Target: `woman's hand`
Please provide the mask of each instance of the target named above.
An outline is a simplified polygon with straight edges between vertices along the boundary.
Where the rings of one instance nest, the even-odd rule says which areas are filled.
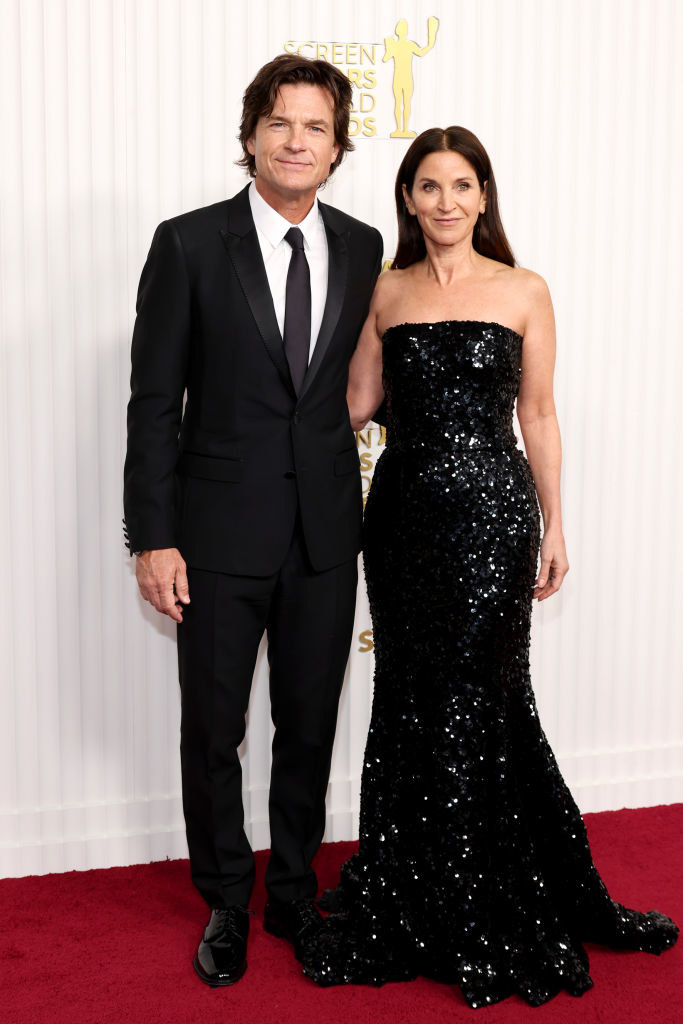
[[[541,564],[534,588],[534,595],[540,602],[558,591],[569,568],[564,539],[561,530],[548,530],[544,534],[540,549],[541,559]]]

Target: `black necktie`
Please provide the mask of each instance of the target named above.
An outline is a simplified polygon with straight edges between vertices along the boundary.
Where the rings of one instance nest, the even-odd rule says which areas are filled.
[[[304,249],[304,239],[301,230],[292,226],[284,237],[292,249],[286,284],[286,296],[284,326],[284,348],[295,390],[298,396],[301,389],[308,364],[311,329],[311,311],[310,272]]]

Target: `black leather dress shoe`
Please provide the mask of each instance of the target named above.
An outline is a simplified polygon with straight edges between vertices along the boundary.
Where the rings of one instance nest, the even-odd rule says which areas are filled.
[[[249,911],[243,905],[213,910],[192,963],[196,972],[205,983],[212,987],[226,986],[234,983],[242,977],[247,968],[246,953],[247,939],[249,928]]]
[[[320,929],[325,921],[317,909],[313,899],[306,898],[282,902],[270,898],[266,904],[264,914],[264,929],[275,936],[285,938],[293,944],[296,957],[301,960],[306,942]]]

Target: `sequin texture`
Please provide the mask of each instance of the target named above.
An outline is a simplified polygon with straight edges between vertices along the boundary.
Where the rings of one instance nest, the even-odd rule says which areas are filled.
[[[384,338],[384,377],[389,416],[386,447],[376,467],[364,523],[365,570],[373,622],[376,660],[374,701],[363,769],[359,853],[343,866],[339,888],[327,897],[333,912],[304,955],[304,972],[322,985],[385,982],[423,975],[459,986],[468,1004],[476,1009],[516,993],[532,1005],[539,1005],[564,989],[577,996],[592,986],[583,940],[658,953],[674,943],[679,929],[658,912],[638,913],[612,901],[592,861],[584,825],[542,730],[529,677],[529,640],[532,598],[540,537],[539,512],[532,475],[512,433],[512,415],[521,372],[522,337],[500,324],[450,320],[433,324],[402,324],[388,330]]]

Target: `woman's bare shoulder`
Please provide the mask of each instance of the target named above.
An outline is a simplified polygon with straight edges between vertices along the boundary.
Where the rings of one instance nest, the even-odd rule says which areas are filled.
[[[396,309],[405,293],[405,287],[412,275],[412,267],[402,270],[386,270],[380,274],[376,284],[372,302],[371,311],[374,315],[378,336],[382,336],[389,325],[393,323]]]
[[[541,275],[527,268],[519,266],[512,267],[498,263],[494,272],[496,279],[504,288],[507,293],[516,297],[516,305],[520,304],[528,311],[540,305],[546,305],[551,301],[547,283]]]
[[[491,275],[496,277],[499,281],[513,283],[518,286],[531,288],[545,286],[545,282],[540,275],[529,269],[518,265],[512,266],[490,258],[485,257],[485,265],[487,270]]]
[[[378,278],[375,290],[375,294],[386,295],[393,294],[401,290],[406,280],[411,274],[412,268],[403,269],[388,269],[382,272]]]
[[[548,296],[549,292],[548,286],[544,278],[539,274],[527,268],[518,266],[513,268],[507,268],[513,276],[514,282],[516,286],[522,288],[527,296],[533,300]]]
[[[403,270],[387,270],[380,274],[376,284],[372,300],[372,310],[379,319],[384,320],[387,314],[404,290],[407,278],[410,274],[410,268]]]

